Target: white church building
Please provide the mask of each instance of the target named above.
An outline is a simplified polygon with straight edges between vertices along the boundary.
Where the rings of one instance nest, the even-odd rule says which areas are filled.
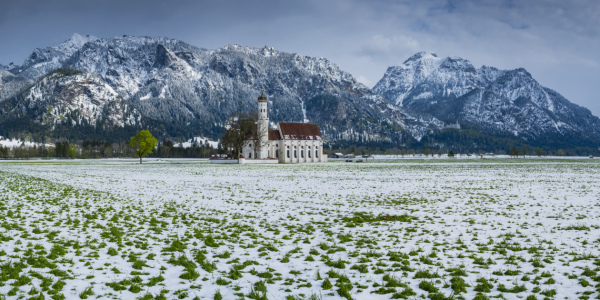
[[[252,139],[247,141],[242,149],[242,153],[246,160],[266,160],[290,163],[300,163],[327,162],[327,156],[324,151],[323,146],[323,140],[316,123],[301,123],[279,122],[276,130],[269,130],[268,108],[267,110],[268,101],[267,97],[262,94],[258,97],[258,129],[261,133],[257,136],[261,137],[259,149],[256,154]]]

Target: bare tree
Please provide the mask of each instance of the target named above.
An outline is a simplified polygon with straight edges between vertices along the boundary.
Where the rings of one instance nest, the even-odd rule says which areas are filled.
[[[248,139],[251,134],[252,128],[256,126],[255,121],[251,119],[247,113],[233,113],[228,119],[226,125],[226,131],[222,139],[222,143],[224,148],[230,150],[235,157],[239,160],[243,146]]]

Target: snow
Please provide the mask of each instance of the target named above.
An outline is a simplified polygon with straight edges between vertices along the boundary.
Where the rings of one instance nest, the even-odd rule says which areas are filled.
[[[163,86],[165,87],[162,87],[161,91],[158,97],[158,98],[162,98],[162,99],[166,98],[168,86]]]
[[[434,53],[420,52],[407,59],[402,65],[389,67],[381,80],[374,86],[373,90],[385,96],[391,102],[406,109],[406,114],[430,114],[437,118],[448,118],[444,114],[453,104],[449,101],[438,101],[461,98],[462,105],[456,115],[461,117],[461,122],[466,122],[498,132],[505,132],[515,136],[534,137],[546,134],[582,134],[598,138],[600,119],[590,115],[582,115],[574,104],[569,103],[564,107],[563,97],[543,87],[524,69],[504,70],[486,66],[476,69],[468,60],[458,57],[438,58]],[[561,129],[557,122],[568,124],[567,131]],[[408,131],[418,139],[414,132],[423,131],[418,129]],[[468,94],[477,88],[480,92]],[[516,99],[526,100],[515,104]],[[574,120],[584,118],[584,122]],[[425,99],[428,105],[422,105]]]
[[[309,121],[308,117],[307,119],[306,111],[306,107],[304,101],[305,100],[301,100],[301,104],[303,116],[303,121],[304,123],[308,123]]]
[[[384,119],[398,126],[403,126],[404,110],[388,105],[387,100],[358,82],[348,73],[343,71],[328,59],[283,52],[270,47],[258,48],[230,45],[214,50],[200,49],[177,40],[165,38],[122,36],[111,38],[98,38],[75,34],[72,38],[59,46],[36,50],[37,56],[24,64],[24,77],[36,79],[57,67],[74,67],[96,73],[126,102],[139,93],[140,100],[146,100],[153,95],[159,98],[174,98],[191,110],[193,116],[221,115],[221,104],[214,108],[205,104],[213,98],[224,99],[233,95],[237,97],[255,92],[265,83],[276,79],[278,91],[273,95],[280,105],[296,106],[300,99],[309,99],[320,94],[352,94],[352,109],[359,108],[364,114],[372,114],[374,120]],[[171,59],[169,66],[155,66],[156,52],[159,45],[164,46]],[[225,68],[241,63],[240,68],[235,67],[223,72],[215,70],[211,64],[216,61],[222,62]],[[143,110],[149,115],[165,116],[162,121],[168,121],[165,113],[153,107],[147,107]],[[330,128],[330,134],[333,136],[349,128]],[[118,123],[123,124],[132,117],[128,116],[118,116]],[[436,60],[433,54],[425,54],[423,60]],[[307,107],[303,104],[302,119],[307,120],[306,111]],[[281,117],[282,111],[274,111],[274,118]],[[83,45],[88,45],[75,57],[71,54],[82,49]],[[225,123],[218,116],[215,123]],[[373,126],[380,128],[379,122],[375,121]],[[176,113],[186,114],[185,108]],[[435,127],[428,123],[424,127]],[[203,122],[201,118],[194,123]]]
[[[88,73],[83,73],[75,75],[63,77],[58,75],[46,77],[37,83],[30,89],[26,99],[29,103],[21,104],[27,109],[37,108],[41,111],[47,112],[41,118],[41,122],[45,124],[51,124],[63,122],[63,117],[76,111],[80,119],[71,121],[72,125],[80,124],[84,119],[94,126],[100,119],[105,118],[110,121],[109,124],[116,126],[124,126],[124,119],[132,119],[133,116],[128,116],[128,111],[120,108],[126,106],[115,90],[98,76]],[[68,101],[63,101],[58,105],[52,101],[54,94],[56,90],[68,91],[74,94]],[[104,107],[110,107],[108,115],[103,115]],[[134,115],[138,112],[133,111]]]
[[[426,92],[422,93],[414,97],[414,99],[427,99],[432,97],[434,95],[430,92]]]
[[[275,165],[215,166],[201,160],[148,160],[141,166],[134,160],[85,160],[32,163],[0,161],[0,188],[3,192],[3,223],[11,225],[0,228],[1,236],[12,238],[2,242],[1,264],[23,260],[44,248],[47,253],[56,244],[65,245],[65,254],[52,262],[68,274],[61,292],[68,299],[78,299],[81,292],[89,286],[97,298],[134,299],[148,293],[158,295],[162,289],[169,300],[183,291],[191,298],[211,299],[218,289],[225,299],[236,299],[235,293],[250,294],[253,283],[267,279],[258,276],[272,276],[266,285],[268,299],[284,299],[289,295],[321,295],[322,299],[342,299],[337,293],[339,280],[332,277],[330,270],[347,275],[352,287],[350,294],[353,299],[391,299],[393,293],[404,291],[404,287],[391,287],[392,292],[385,294],[372,293],[385,285],[384,276],[395,276],[417,294],[411,298],[428,297],[418,284],[429,280],[446,296],[453,293],[448,285],[453,267],[463,271],[467,291],[459,295],[473,300],[478,277],[488,279],[493,285],[488,297],[500,295],[499,286],[522,285],[527,291],[516,293],[501,292],[506,299],[525,299],[536,288],[556,291],[555,299],[574,299],[585,291],[591,291],[590,299],[598,295],[593,288],[582,286],[579,279],[593,280],[581,274],[584,267],[594,268],[594,259],[599,256],[600,216],[600,163],[596,160],[568,159],[561,160],[454,160],[393,162],[381,159],[373,163],[336,163],[301,165]],[[39,289],[41,282],[28,271],[34,271],[58,281],[48,268],[36,268],[25,262],[23,273],[33,281],[19,288],[15,297],[25,298],[33,286]],[[142,292],[135,294],[128,290],[116,291],[104,284],[133,279],[142,278]],[[198,277],[191,280],[180,278],[185,268],[173,264],[173,260],[183,255],[194,262]],[[206,272],[195,259],[197,251],[204,251],[207,260],[214,263],[217,270]],[[378,218],[376,222],[351,222],[357,212],[367,212]],[[417,272],[426,270],[444,277],[431,279],[414,278]],[[14,287],[10,278],[0,288],[0,294],[6,294]],[[241,268],[240,278],[229,279],[233,266]],[[111,227],[122,233],[121,241],[112,241]],[[404,222],[382,218],[403,215],[412,218]],[[164,281],[149,286],[150,278],[162,274]],[[175,241],[183,243],[181,252],[168,249]],[[322,289],[325,277],[335,286],[331,289]],[[207,246],[208,235],[214,238],[217,247]],[[145,262],[138,269],[134,269],[136,259]],[[229,283],[218,286],[218,278],[226,279]],[[543,274],[549,274],[555,282],[547,282]],[[503,275],[508,269],[519,275]],[[112,248],[119,254],[109,255],[108,248]],[[48,238],[50,231],[57,234],[52,240]],[[345,264],[338,268],[332,262]]]
[[[217,150],[219,142],[217,141],[212,141],[207,138],[203,137],[195,137],[193,138],[186,141],[187,142],[178,143],[177,146],[185,148],[187,148],[191,147],[194,142],[199,143],[197,144],[202,145],[208,142],[209,146]]]
[[[69,53],[73,53],[79,49],[85,44],[88,42],[98,40],[98,38],[94,36],[84,36],[80,34],[76,33],[74,33],[69,40],[68,40],[62,44],[57,47],[64,51],[69,51]]]
[[[53,146],[53,145],[48,144],[38,143],[30,141],[23,141],[15,139],[8,140],[1,136],[0,137],[0,145],[4,147],[11,148],[15,148],[23,146],[26,148],[32,147],[34,146],[38,147],[42,145],[42,144],[46,146],[46,147]]]

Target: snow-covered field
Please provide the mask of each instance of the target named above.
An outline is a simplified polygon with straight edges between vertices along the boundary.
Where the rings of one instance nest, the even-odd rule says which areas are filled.
[[[315,165],[213,165],[182,160],[177,163],[136,164],[134,160],[0,162],[0,294],[10,299],[27,299],[43,294],[46,299],[138,299],[275,299],[414,299],[418,298],[511,299],[596,299],[600,293],[600,160],[512,160],[492,160],[356,163],[334,163]]]

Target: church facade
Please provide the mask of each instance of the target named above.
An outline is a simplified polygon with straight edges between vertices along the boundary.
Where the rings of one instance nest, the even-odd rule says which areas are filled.
[[[280,162],[291,163],[308,163],[327,162],[327,156],[324,151],[323,146],[323,140],[317,125],[313,123],[301,123],[279,122],[276,130],[269,130],[268,126],[269,122],[268,115],[268,101],[267,97],[261,94],[258,99],[258,119],[257,124],[260,136],[258,151],[255,153],[254,141],[250,140],[246,141],[242,150],[242,153],[246,159],[276,159]]]

